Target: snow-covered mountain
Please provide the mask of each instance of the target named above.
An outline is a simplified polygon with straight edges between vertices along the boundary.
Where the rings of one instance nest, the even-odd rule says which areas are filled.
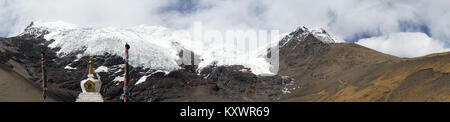
[[[106,52],[122,56],[124,55],[124,44],[127,43],[132,47],[129,51],[130,55],[130,64],[136,66],[143,66],[149,68],[171,71],[179,68],[179,67],[176,61],[180,58],[177,55],[179,49],[173,45],[176,39],[171,33],[170,29],[158,26],[146,26],[144,25],[126,28],[118,28],[110,27],[100,28],[80,27],[76,25],[59,21],[55,22],[44,22],[36,21],[29,25],[21,35],[30,34],[28,35],[42,36],[47,40],[55,40],[48,46],[51,48],[62,48],[56,53],[62,57],[74,53],[82,52],[81,55],[102,55]]]
[[[301,26],[297,28],[292,32],[291,32],[283,38],[281,39],[279,45],[281,46],[279,47],[284,47],[288,42],[292,40],[297,41],[302,41],[307,40],[308,36],[312,36],[318,40],[325,43],[329,44],[330,43],[336,43],[336,39],[328,34],[325,30],[321,28],[315,29],[310,29],[304,26]]]
[[[47,40],[55,40],[48,46],[51,48],[62,48],[57,52],[59,57],[63,57],[69,54],[78,53],[82,55],[101,55],[106,52],[120,56],[124,56],[124,49],[123,44],[128,43],[132,47],[130,50],[130,64],[134,66],[142,66],[145,68],[167,71],[172,71],[180,68],[180,60],[179,53],[184,48],[192,51],[197,55],[199,55],[202,60],[199,65],[199,70],[215,62],[219,65],[242,65],[251,69],[252,73],[257,74],[273,74],[269,69],[270,65],[265,58],[260,55],[262,51],[258,50],[251,50],[247,52],[240,50],[223,50],[222,44],[201,42],[176,33],[177,30],[173,30],[160,26],[141,25],[132,27],[119,28],[115,27],[105,27],[99,28],[78,26],[70,23],[60,21],[50,22],[35,21],[27,27],[21,35],[43,36]],[[287,36],[287,38],[300,38],[305,36],[297,36],[312,34],[318,39],[328,43],[333,43],[335,40],[322,29],[309,29],[303,26],[298,28]],[[190,46],[195,45],[195,47]]]

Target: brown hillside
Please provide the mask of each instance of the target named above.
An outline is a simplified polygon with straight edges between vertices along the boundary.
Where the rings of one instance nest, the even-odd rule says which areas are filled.
[[[309,44],[310,48],[316,48],[314,53],[321,52],[319,54],[312,56],[309,48],[304,48],[307,44],[301,44],[303,48],[297,48],[293,49],[284,47],[280,49],[280,74],[295,77],[295,84],[290,87],[292,93],[283,96],[279,101],[450,101],[450,52],[436,54],[415,58],[399,58],[385,54],[354,44],[349,43],[321,44],[317,42],[313,45]]]

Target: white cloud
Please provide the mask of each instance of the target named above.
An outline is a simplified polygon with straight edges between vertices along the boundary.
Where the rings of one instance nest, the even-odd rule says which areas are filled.
[[[398,33],[394,33],[384,36],[374,37],[360,40],[356,43],[378,51],[389,54],[401,57],[414,57],[423,56],[432,53],[440,52],[445,51],[449,51],[449,49],[446,49],[442,43],[427,36],[426,34],[417,32],[400,32]]]

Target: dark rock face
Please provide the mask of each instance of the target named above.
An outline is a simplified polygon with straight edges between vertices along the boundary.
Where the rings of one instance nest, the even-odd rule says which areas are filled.
[[[197,66],[188,66],[183,65],[181,69],[167,73],[148,68],[136,67],[130,67],[130,74],[131,79],[130,88],[130,100],[133,102],[151,102],[174,101],[270,101],[278,99],[282,95],[283,83],[283,78],[280,76],[258,76],[251,73],[250,69],[240,66],[235,65],[231,66],[218,66],[212,65],[200,71],[196,70]],[[0,39],[1,43],[15,50],[7,50],[0,52],[0,63],[3,63],[11,59],[17,61],[26,68],[27,72],[30,76],[29,81],[37,87],[41,87],[40,51],[46,52],[46,67],[48,71],[49,81],[49,94],[58,98],[62,101],[73,102],[81,91],[80,85],[80,81],[87,78],[88,64],[88,56],[80,56],[77,54],[82,54],[82,51],[73,53],[63,57],[58,57],[56,53],[59,49],[57,48],[52,49],[47,46],[54,40],[44,40],[42,36],[28,35],[23,35],[15,37]],[[101,93],[107,102],[121,102],[120,97],[123,92],[123,81],[117,80],[117,78],[123,77],[124,59],[119,56],[106,53],[105,54],[93,56],[93,65],[94,69],[101,66],[107,67],[108,71],[102,72],[98,72],[102,85]],[[143,76],[147,76],[142,83],[136,84]]]
[[[205,77],[210,80],[214,81],[216,84],[215,90],[221,95],[227,99],[235,100],[239,100],[243,98],[259,101],[266,101],[278,99],[282,94],[281,89],[283,88],[282,83],[282,78],[279,76],[267,76],[263,77],[261,76],[257,76],[250,72],[250,69],[244,67],[240,65],[235,65],[231,66],[211,66],[206,68],[201,72],[201,76]]]

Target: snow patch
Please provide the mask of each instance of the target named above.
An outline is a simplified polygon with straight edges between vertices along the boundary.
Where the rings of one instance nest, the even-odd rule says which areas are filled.
[[[65,66],[64,69],[69,70],[76,70],[78,68],[74,68],[70,66],[69,67],[70,63],[69,65]]]
[[[148,76],[144,76],[140,78],[140,79],[134,84],[137,85],[141,83],[145,82]]]
[[[83,56],[82,54],[77,54],[76,57],[77,58],[73,61],[75,62],[80,60]]]
[[[101,66],[97,68],[97,70],[96,68],[94,72],[98,73],[99,72],[108,72],[108,67],[104,66]]]
[[[114,78],[113,81],[118,83],[115,84],[116,86],[119,85],[120,82],[124,82],[124,77],[122,76],[118,76]]]
[[[122,71],[122,69],[120,69],[118,70],[113,74],[116,74]]]
[[[118,76],[114,78],[113,81],[123,82],[124,81],[124,77],[122,76]]]
[[[295,81],[294,79],[287,76],[282,76],[282,86],[283,86],[282,90],[282,94],[290,94],[291,92],[291,90],[295,90],[295,88],[291,89],[293,88],[290,89],[290,86],[294,85],[294,81]]]
[[[161,72],[165,73],[165,75],[169,74],[171,72],[166,71],[158,70],[154,72],[149,75],[150,76],[151,76],[156,73]]]
[[[242,69],[238,71],[242,72],[248,72],[248,70],[246,69]]]
[[[161,70],[157,70],[157,71],[151,73],[151,74],[143,76],[134,84],[137,85],[146,81],[146,79],[154,74],[161,72],[162,72],[166,75],[170,73],[171,72]]]

